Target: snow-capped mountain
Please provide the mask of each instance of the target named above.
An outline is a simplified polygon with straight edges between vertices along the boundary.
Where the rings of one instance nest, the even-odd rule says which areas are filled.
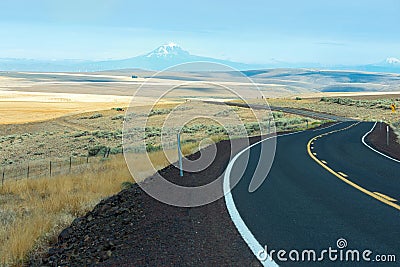
[[[400,66],[400,59],[394,57],[390,57],[386,59],[386,63],[389,64],[399,64]]]
[[[184,50],[178,45],[172,42],[167,44],[166,44],[159,47],[146,55],[147,58],[169,58],[183,56],[190,56],[189,52],[188,52]]]
[[[66,61],[60,60],[56,62],[48,61],[9,59],[0,59],[0,71],[75,71],[73,72],[80,71],[85,72],[124,69],[137,69],[162,70],[172,66],[184,63],[200,61],[204,61],[224,64],[240,70],[265,67],[266,66],[250,65],[241,63],[201,56],[193,55],[188,52],[175,43],[169,43],[160,46],[152,51],[143,55],[121,60],[95,61],[68,62]]]

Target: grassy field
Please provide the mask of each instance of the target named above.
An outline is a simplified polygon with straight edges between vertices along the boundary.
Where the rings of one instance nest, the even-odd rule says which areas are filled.
[[[137,177],[133,179],[126,165],[124,157],[120,155],[115,155],[110,158],[89,165],[79,174],[62,175],[51,178],[47,177],[36,179],[27,179],[15,181],[8,181],[0,189],[0,266],[20,266],[25,263],[28,255],[38,255],[46,250],[48,243],[54,243],[60,231],[69,225],[75,218],[83,215],[94,207],[101,199],[117,193],[128,183],[133,183],[142,180],[146,177]],[[150,159],[156,169],[162,169],[170,164],[162,151],[149,152]],[[198,144],[187,144],[182,147],[182,151],[186,156],[197,149]],[[138,153],[133,156],[137,162],[145,161],[147,155],[143,153]],[[176,151],[165,151],[170,155],[174,154],[176,159]]]
[[[114,109],[84,113],[62,117],[47,121],[22,124],[0,125],[0,167],[11,166],[18,164],[27,164],[34,161],[52,159],[65,159],[71,157],[86,157],[89,153],[92,157],[101,152],[101,148],[107,147],[111,148],[111,153],[120,153],[122,149],[122,129],[125,116],[125,111],[118,110]],[[247,108],[232,108],[221,111],[219,106],[208,104],[192,102],[189,106],[173,112],[180,119],[176,120],[168,119],[173,122],[169,125],[164,123],[169,115],[177,105],[177,103],[170,103],[160,104],[154,107],[146,123],[148,106],[135,107],[129,122],[132,128],[147,123],[146,138],[150,146],[157,147],[160,142],[160,134],[162,129],[170,132],[178,127],[182,119],[199,117],[198,119],[189,121],[184,129],[182,136],[184,140],[195,140],[220,134],[223,129],[218,120],[228,127],[237,125],[237,116],[241,118],[242,123],[249,131],[250,136],[259,133],[254,127],[255,117]],[[286,114],[275,114],[276,125],[278,131],[295,129],[305,127],[305,121],[295,116]],[[261,110],[257,115],[262,119],[266,119],[267,113]],[[172,138],[170,142],[175,142],[175,135],[171,134]],[[137,144],[142,140],[139,136]],[[137,129],[132,129],[138,133]]]
[[[130,175],[123,160],[114,159],[97,165],[91,165],[89,169],[78,175],[71,175],[49,178],[33,179],[7,182],[0,190],[0,200],[1,204],[0,217],[0,247],[1,263],[5,265],[12,264],[18,265],[22,264],[28,252],[35,248],[40,251],[40,245],[50,241],[54,241],[56,234],[64,227],[71,223],[73,219],[89,210],[99,201],[103,198],[119,191],[121,183],[130,179]]]

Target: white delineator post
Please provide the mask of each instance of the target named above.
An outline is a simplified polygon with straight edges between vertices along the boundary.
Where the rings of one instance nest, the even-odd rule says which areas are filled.
[[[177,136],[178,150],[179,166],[180,172],[180,176],[183,177],[183,173],[182,158],[181,146],[180,137],[180,133],[178,133]]]
[[[387,146],[389,146],[389,126],[386,127],[387,133]]]

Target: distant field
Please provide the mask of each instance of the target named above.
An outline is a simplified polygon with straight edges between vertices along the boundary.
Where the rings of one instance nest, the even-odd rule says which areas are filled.
[[[113,153],[119,153],[122,149],[122,129],[125,118],[125,110],[117,110],[118,106],[113,105],[113,109],[75,114],[41,122],[7,125],[0,125],[0,143],[1,147],[0,166],[7,166],[52,158],[85,157],[97,148],[109,147]],[[147,140],[156,150],[161,141],[160,136],[162,126],[166,132],[171,132],[182,123],[188,122],[182,138],[186,140],[200,140],[207,137],[219,136],[224,134],[223,127],[217,122],[219,121],[229,128],[237,125],[236,115],[240,117],[244,126],[248,128],[250,135],[257,135],[259,131],[255,124],[255,116],[246,108],[229,108],[222,111],[220,106],[191,101],[190,106],[174,112],[178,119],[170,120],[171,125],[163,123],[179,103],[162,103],[155,106],[147,123]],[[294,115],[275,113],[276,130],[280,131],[304,128],[306,124],[304,119]],[[152,106],[139,106],[134,108],[130,121],[133,128],[147,122],[147,110]],[[262,120],[266,128],[268,114],[264,111],[259,111],[258,115]],[[134,130],[138,137],[133,146],[138,148],[141,140],[138,131]],[[170,142],[175,143],[175,135],[172,135]],[[186,118],[194,118],[201,116],[195,120],[186,121]],[[319,121],[309,120],[310,125]],[[202,120],[201,115],[210,118]]]
[[[39,93],[35,92],[29,93],[18,91],[0,91],[0,124],[17,124],[38,121],[43,121],[63,116],[92,111],[107,109],[120,106],[128,106],[131,99],[130,97],[107,95],[77,94],[57,93]],[[143,98],[143,103],[145,104],[150,102],[151,100]]]
[[[183,97],[187,96],[198,97],[224,97],[226,92],[215,90],[204,90],[211,83],[216,83],[236,89],[240,88],[241,92],[247,97],[255,96],[253,90],[246,90],[251,81],[263,92],[266,97],[283,97],[294,96],[298,94],[341,92],[358,92],[362,93],[379,92],[400,92],[400,74],[369,73],[365,72],[337,71],[324,71],[308,69],[273,69],[269,70],[258,70],[238,72],[165,72],[152,78],[154,72],[139,70],[127,70],[91,73],[40,73],[18,72],[0,72],[0,91],[40,92],[47,93],[90,94],[97,95],[130,96],[145,82],[150,82],[152,90],[148,92],[147,97],[154,97],[166,86],[174,86],[181,85],[189,81],[198,83],[202,86],[193,86],[177,93],[174,97]]]

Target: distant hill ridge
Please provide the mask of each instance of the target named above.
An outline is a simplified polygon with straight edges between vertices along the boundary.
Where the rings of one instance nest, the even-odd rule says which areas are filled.
[[[162,70],[172,66],[184,63],[200,61],[211,62],[227,65],[240,70],[284,68],[298,68],[335,69],[366,71],[377,72],[387,72],[400,73],[400,59],[393,57],[389,57],[381,63],[357,66],[324,66],[320,64],[306,63],[299,63],[295,64],[276,61],[271,62],[268,64],[248,64],[232,61],[194,55],[183,49],[175,43],[169,43],[160,46],[149,53],[130,58],[119,60],[91,61],[85,60],[45,60],[23,59],[8,58],[0,59],[0,71],[34,71],[55,72],[59,71],[78,72],[87,72],[126,69],[133,69]]]

